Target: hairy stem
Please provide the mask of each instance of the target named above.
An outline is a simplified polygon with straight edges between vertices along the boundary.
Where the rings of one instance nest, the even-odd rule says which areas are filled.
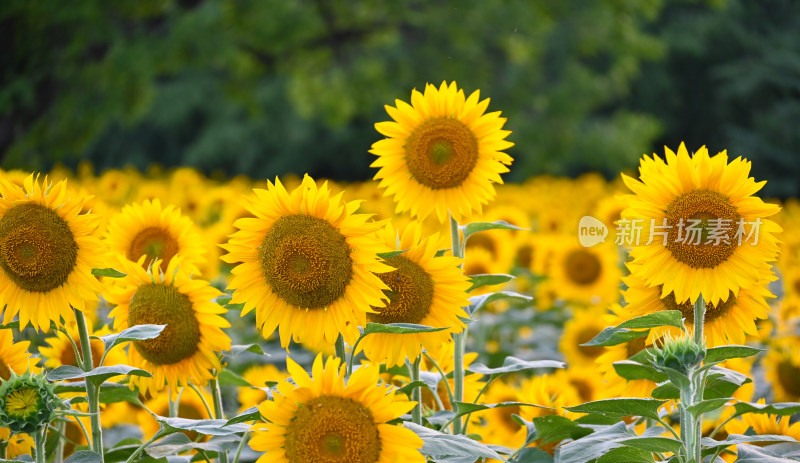
[[[97,386],[87,378],[85,382],[86,386],[88,406],[89,408],[92,436],[92,450],[96,453],[100,455],[101,463],[104,459],[103,452],[102,427],[99,406],[99,390]],[[87,372],[91,371],[94,367],[92,352],[87,324],[83,312],[79,310],[74,310],[76,317],[77,325],[79,333],[81,346],[82,362],[81,368]]]

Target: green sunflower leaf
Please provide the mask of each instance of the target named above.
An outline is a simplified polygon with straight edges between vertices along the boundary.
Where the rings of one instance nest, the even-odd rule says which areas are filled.
[[[135,404],[140,404],[138,396],[138,391],[132,389],[127,385],[110,382],[102,384],[100,388],[100,394],[99,398],[101,403],[107,404],[125,401]],[[77,381],[75,382],[55,384],[54,390],[56,394],[69,393],[83,393],[85,396],[86,388],[85,381]]]
[[[81,450],[74,453],[67,458],[63,463],[99,463],[103,461],[101,455],[92,451],[85,450]]]
[[[764,350],[762,349],[748,346],[734,345],[729,345],[717,347],[709,348],[704,359],[706,363],[720,362],[732,358],[744,358],[756,355]]]
[[[245,352],[249,352],[261,355],[269,355],[264,352],[262,348],[259,344],[251,343],[252,344],[232,345],[229,351],[223,354],[227,357],[234,357],[240,354]]]
[[[645,331],[636,331],[623,328],[613,327],[607,327],[591,340],[581,345],[582,346],[612,346],[624,343],[636,339],[647,336],[649,334],[649,330]]]
[[[102,366],[95,368],[91,371],[85,372],[79,368],[73,366],[65,365],[52,370],[47,375],[48,380],[53,381],[58,381],[83,378],[97,385],[101,384],[108,379],[115,376],[126,375],[131,375],[149,377],[153,376],[150,373],[144,370],[127,365]]]
[[[129,341],[152,339],[157,338],[167,325],[137,325],[126,329],[118,333],[114,333],[102,336],[96,338],[101,340],[105,346],[105,351],[107,352],[115,346],[121,343]]]
[[[735,445],[756,442],[798,442],[793,437],[782,435],[743,435],[731,434],[723,441],[719,441],[706,437],[702,438],[701,444],[704,449],[710,449],[715,450]]]
[[[636,362],[626,360],[612,363],[616,372],[619,376],[628,380],[637,380],[644,379],[659,383],[667,380],[668,376],[650,365],[646,365]]]
[[[734,405],[735,412],[735,416],[739,416],[747,413],[764,414],[768,414],[784,416],[790,416],[797,413],[800,413],[800,403],[792,402],[782,403],[764,404],[744,402],[740,402]]]
[[[471,292],[479,288],[486,286],[490,286],[503,284],[516,278],[512,275],[506,274],[475,274],[468,277],[471,283],[471,287],[466,292]]]
[[[228,420],[223,426],[228,426],[253,421],[257,421],[261,419],[260,413],[257,407],[254,406],[249,408],[236,416],[235,416]]]
[[[715,398],[711,399],[704,400],[689,407],[688,406],[688,410],[695,416],[713,411],[718,409],[725,405],[731,398]]]
[[[436,328],[424,325],[405,323],[393,323],[389,324],[371,323],[367,323],[363,330],[362,337],[369,334],[382,333],[402,334],[421,333],[435,332],[448,329],[450,327],[444,327]]]
[[[245,379],[241,376],[227,368],[223,368],[220,372],[218,376],[218,381],[220,385],[228,386],[247,387],[253,386]]]
[[[228,424],[229,420],[215,419],[197,420],[156,416],[156,420],[164,426],[164,429],[169,432],[182,431],[194,431],[206,435],[228,435],[241,432],[245,432],[249,430],[250,426],[244,423],[238,423]]]
[[[458,226],[463,235],[463,242],[466,242],[470,236],[481,231],[492,230],[527,230],[522,228],[501,220],[502,221],[488,222],[477,222]]]
[[[570,439],[574,440],[585,436],[591,433],[592,429],[583,426],[565,417],[557,415],[547,415],[549,416],[537,417],[532,420],[536,430],[537,439],[543,444],[558,442],[566,439]]]
[[[112,268],[104,268],[102,269],[96,268],[92,269],[91,273],[96,276],[100,276],[114,278],[122,278],[126,276],[126,274],[118,271]]]
[[[408,251],[408,249],[404,249],[406,250],[399,250],[381,253],[377,253],[377,256],[382,258],[383,259],[390,259],[390,258],[398,256]]]
[[[508,300],[517,303],[529,303],[534,300],[532,297],[514,292],[508,291],[498,291],[469,297],[470,305],[465,309],[470,316],[474,314],[490,303],[497,300]]]
[[[653,419],[659,419],[658,410],[666,401],[662,400],[639,398],[613,398],[589,402],[573,407],[565,407],[566,410],[577,413],[600,414],[607,416],[616,416],[620,417],[631,416],[640,416]]]
[[[737,446],[737,463],[797,463],[800,459],[800,445],[788,443],[789,444],[775,444],[763,447],[745,444],[741,444]]]
[[[425,455],[438,459],[438,457],[468,457],[476,459],[483,457],[504,461],[505,459],[488,445],[479,442],[463,435],[455,435],[447,434],[409,422],[407,422],[403,425],[417,434],[424,442],[421,452]]]
[[[397,389],[395,393],[402,393],[410,396],[415,388],[420,387],[427,387],[427,383],[423,381],[413,381]]]
[[[679,328],[685,331],[685,327],[683,323],[683,314],[677,310],[664,310],[631,319],[624,322],[615,327],[619,329],[636,329],[651,328],[663,326],[670,326]]]
[[[565,363],[560,361],[548,360],[523,360],[509,355],[504,361],[503,366],[495,368],[490,368],[480,363],[474,363],[468,367],[468,371],[481,374],[488,375],[513,372],[541,368],[565,368]]]

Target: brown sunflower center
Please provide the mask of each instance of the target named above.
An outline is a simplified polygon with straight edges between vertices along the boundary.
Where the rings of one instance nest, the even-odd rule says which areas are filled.
[[[726,315],[737,302],[737,298],[731,290],[727,299],[716,304],[710,302],[706,303],[706,311],[704,319],[706,323],[710,322]],[[661,299],[667,310],[680,310],[687,322],[692,322],[694,319],[694,304],[689,300],[679,304],[677,302],[674,293],[670,293],[665,297]],[[661,291],[662,286],[658,285],[659,291]]]
[[[75,267],[77,258],[78,247],[68,224],[54,210],[39,204],[26,203],[10,208],[0,220],[0,266],[8,278],[12,280],[18,287],[31,292],[47,292],[64,284]]]
[[[467,178],[477,164],[478,156],[478,142],[471,130],[458,120],[448,117],[439,117],[426,120],[410,134],[405,145],[408,169],[414,178],[420,183],[432,189],[454,188],[460,186]]]
[[[570,252],[566,257],[564,261],[564,268],[567,278],[574,283],[578,285],[590,285],[596,282],[600,277],[602,270],[602,265],[600,260],[594,253],[581,249],[577,249]]]
[[[534,248],[530,245],[522,245],[517,249],[516,254],[516,263],[518,267],[525,268],[530,268],[533,261],[534,252]]]
[[[601,330],[595,327],[584,327],[578,334],[576,338],[579,351],[584,357],[595,358],[601,355],[605,350],[605,348],[601,346],[584,346],[581,344],[587,343],[599,334]]]
[[[475,275],[487,274],[492,273],[490,268],[487,266],[485,262],[479,261],[472,261],[466,260],[464,264],[464,269],[463,273],[468,276]]]
[[[588,402],[593,400],[594,396],[594,388],[593,384],[589,379],[584,378],[573,377],[569,379],[569,382],[581,398],[583,402]]]
[[[667,206],[666,217],[669,228],[666,247],[678,261],[686,264],[693,268],[712,268],[726,261],[735,251],[737,243],[735,236],[740,216],[736,208],[725,195],[715,191],[697,190],[680,196]]]
[[[11,375],[11,371],[9,367],[6,363],[1,357],[0,359],[0,379],[4,380],[8,380],[9,379]]]
[[[800,397],[800,368],[793,364],[791,360],[785,358],[777,367],[777,376],[778,380],[787,393],[794,397]]]
[[[430,276],[420,265],[401,255],[387,259],[386,263],[397,269],[393,271],[376,275],[391,289],[385,292],[388,299],[386,307],[372,307],[377,313],[367,313],[367,321],[386,324],[391,323],[418,323],[427,316],[433,303],[434,283]]]
[[[343,296],[353,274],[352,266],[351,249],[340,231],[325,220],[307,215],[294,215],[279,218],[266,234],[259,248],[259,257],[265,280],[276,294],[291,305],[305,309],[317,309],[326,307]]]
[[[157,259],[161,259],[160,270],[166,270],[168,263],[179,252],[179,246],[177,241],[168,230],[161,227],[147,227],[139,232],[133,239],[127,251],[127,257],[129,260],[136,261],[142,256],[146,256],[145,266]]]
[[[200,328],[191,303],[188,296],[179,292],[175,287],[159,283],[148,283],[140,286],[136,291],[131,299],[128,317],[129,326],[149,324],[167,325],[157,338],[137,341],[133,341],[136,349],[143,358],[156,365],[164,365],[177,363],[194,355],[201,338]]]
[[[381,454],[381,443],[379,433],[370,410],[352,399],[336,396],[320,396],[309,400],[300,407],[286,430],[284,446],[288,463],[373,463],[379,461]]]
[[[519,415],[521,411],[520,406],[516,405],[505,407],[496,407],[494,411],[500,422],[506,429],[512,432],[515,432],[521,428],[521,425],[515,421],[512,416],[513,414]],[[515,402],[519,400],[513,396],[506,396],[497,403],[508,402]]]
[[[800,294],[800,278],[798,278],[793,281],[793,285],[792,286],[795,292],[795,293]]]

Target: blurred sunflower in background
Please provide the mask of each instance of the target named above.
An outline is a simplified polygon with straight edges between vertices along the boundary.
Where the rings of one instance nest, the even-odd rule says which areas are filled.
[[[262,416],[267,422],[254,425],[250,445],[255,451],[264,452],[258,462],[304,463],[309,462],[344,463],[388,463],[400,461],[425,463],[426,459],[419,451],[423,440],[410,430],[389,423],[411,410],[416,405],[401,394],[396,394],[390,386],[379,386],[379,367],[372,365],[356,369],[345,383],[344,367],[338,358],[330,357],[323,366],[322,355],[318,355],[313,364],[311,377],[291,359],[287,357],[287,367],[294,384],[286,381],[279,384],[273,401],[264,401],[259,407]]]
[[[387,324],[392,323],[408,323],[446,329],[437,332],[404,334],[376,333],[365,337],[359,345],[369,360],[376,363],[386,362],[387,366],[402,365],[407,359],[413,362],[421,353],[421,348],[432,350],[448,340],[452,333],[464,331],[464,323],[459,319],[468,317],[462,308],[470,305],[466,290],[471,286],[468,280],[460,271],[461,260],[450,256],[435,257],[438,250],[438,234],[423,240],[420,224],[413,222],[400,233],[388,222],[382,233],[383,240],[390,249],[395,247],[404,253],[386,259],[386,264],[396,269],[390,272],[377,274],[390,290],[385,292],[387,298],[385,307],[373,307],[374,312],[367,313],[367,322]]]
[[[262,389],[268,387],[269,383],[278,383],[288,378],[288,373],[278,369],[275,365],[269,364],[263,365],[254,365],[246,369],[241,375],[252,387],[238,387],[238,396],[240,407],[238,413],[242,413],[246,410],[268,399],[268,395],[266,391]]]
[[[213,300],[223,294],[205,281],[190,278],[188,271],[182,267],[182,257],[174,257],[166,268],[165,273],[158,272],[162,261],[156,260],[149,271],[142,268],[142,257],[137,264],[126,260],[120,260],[120,269],[127,275],[118,282],[106,296],[109,302],[117,306],[108,314],[114,321],[114,329],[118,331],[141,324],[167,325],[157,338],[145,340],[132,341],[128,348],[128,364],[152,373],[152,379],[133,375],[130,381],[131,387],[138,386],[141,393],[154,395],[168,385],[172,396],[178,394],[178,387],[190,382],[196,385],[204,385],[212,376],[212,371],[221,371],[219,352],[230,349],[231,340],[221,329],[231,326],[221,315],[227,311]]]
[[[8,380],[11,376],[12,372],[18,375],[30,370],[34,373],[38,373],[38,368],[34,367],[38,360],[29,354],[28,349],[30,345],[30,341],[22,341],[14,342],[13,337],[12,329],[0,329],[0,380]]]
[[[266,339],[279,327],[281,346],[286,348],[291,340],[313,344],[333,344],[341,332],[347,342],[353,342],[359,335],[358,326],[364,324],[366,312],[372,307],[383,307],[384,290],[389,289],[376,274],[395,270],[379,260],[377,254],[389,250],[376,234],[383,224],[369,221],[369,214],[355,214],[359,202],[342,203],[340,194],[332,197],[326,181],[319,189],[311,177],[305,175],[300,186],[289,193],[277,178],[274,184],[268,183],[267,190],[255,189],[256,199],[243,197],[244,206],[256,217],[238,219],[234,225],[239,229],[223,247],[229,252],[221,259],[235,265],[228,288],[234,290],[231,303],[243,303],[242,316],[255,309],[257,325]]]
[[[553,285],[559,296],[565,299],[592,305],[605,305],[618,301],[620,296],[620,290],[619,285],[622,274],[618,264],[618,255],[615,247],[610,244],[602,244],[591,247],[583,247],[572,237],[562,237],[553,249],[552,264],[549,268],[549,275],[552,279]]]
[[[760,285],[764,273],[777,258],[778,242],[774,235],[782,230],[776,223],[765,218],[775,214],[781,209],[778,205],[765,203],[754,195],[766,182],[757,183],[749,175],[751,163],[739,157],[729,163],[726,151],[711,157],[703,146],[691,157],[683,143],[676,153],[666,148],[666,162],[656,155],[643,157],[639,170],[640,180],[623,175],[624,182],[635,194],[626,196],[630,207],[622,213],[625,219],[642,219],[645,227],[650,228],[651,221],[658,228],[649,229],[655,239],[649,240],[650,233],[643,234],[642,245],[632,247],[630,252],[635,261],[642,264],[636,268],[637,275],[649,286],[660,286],[662,298],[674,293],[675,301],[694,301],[702,294],[706,302],[720,304],[739,294],[740,289]]]
[[[213,406],[213,397],[204,391],[201,396],[194,389],[184,388],[179,398],[177,409],[177,417],[194,420],[212,419],[212,417],[208,408]],[[160,394],[145,402],[146,409],[139,410],[136,416],[144,439],[149,439],[158,432],[161,426],[151,413],[164,417],[170,417],[170,400],[168,394]],[[194,431],[182,431],[190,440],[194,441],[201,435]],[[203,440],[207,440],[209,436],[204,436]]]
[[[196,274],[199,270],[199,266],[203,264],[206,247],[203,236],[200,231],[188,217],[182,216],[180,210],[172,205],[162,206],[161,201],[157,198],[127,205],[117,214],[111,218],[105,237],[105,241],[112,252],[121,256],[135,263],[145,256],[142,266],[149,267],[156,259],[161,262],[160,270],[164,271],[175,256],[183,256],[183,265]]]
[[[96,300],[101,287],[97,279],[91,272],[93,268],[103,268],[103,245],[93,234],[97,226],[97,217],[92,214],[80,214],[85,199],[70,197],[64,180],[52,185],[45,176],[43,184],[39,183],[38,177],[31,174],[25,178],[22,188],[0,177],[0,306],[4,307],[3,324],[9,324],[19,313],[20,329],[30,324],[37,330],[49,331],[51,322],[60,325],[75,320],[73,309],[84,311],[88,300]]]
[[[449,86],[443,81],[438,89],[433,84],[427,84],[423,94],[414,89],[411,94],[411,105],[400,100],[395,101],[396,107],[385,105],[387,112],[393,121],[375,123],[375,129],[387,138],[374,143],[370,152],[379,157],[370,166],[380,168],[373,179],[380,180],[380,187],[385,188],[385,194],[394,196],[397,214],[407,212],[422,220],[433,212],[441,224],[446,222],[449,213],[458,223],[467,218],[474,212],[480,213],[483,206],[495,197],[494,183],[503,184],[500,174],[508,172],[513,159],[503,151],[515,145],[505,139],[511,132],[501,129],[507,120],[500,117],[500,112],[485,113],[490,99],[479,100],[479,90],[467,97],[454,81]]]

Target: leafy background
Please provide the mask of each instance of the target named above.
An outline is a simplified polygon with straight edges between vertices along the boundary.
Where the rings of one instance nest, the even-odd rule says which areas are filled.
[[[130,165],[143,169],[155,162],[164,166],[190,165],[212,175],[266,177],[294,173],[349,181],[371,178],[369,146],[380,137],[372,125],[387,118],[382,105],[409,99],[410,89],[447,80],[491,98],[490,110],[502,110],[516,146],[509,152],[517,159],[509,179],[519,181],[538,174],[571,175],[596,170],[610,177],[636,166],[641,153],[660,152],[685,140],[690,149],[706,144],[712,153],[723,150],[752,159],[754,177],[769,179],[764,194],[785,197],[800,194],[800,47],[800,2],[790,0],[732,1],[648,0],[518,0],[385,1],[305,0],[181,0],[84,0],[67,4],[54,0],[6,0],[0,4],[0,166],[45,171],[59,162],[73,168],[86,159],[99,170]]]

